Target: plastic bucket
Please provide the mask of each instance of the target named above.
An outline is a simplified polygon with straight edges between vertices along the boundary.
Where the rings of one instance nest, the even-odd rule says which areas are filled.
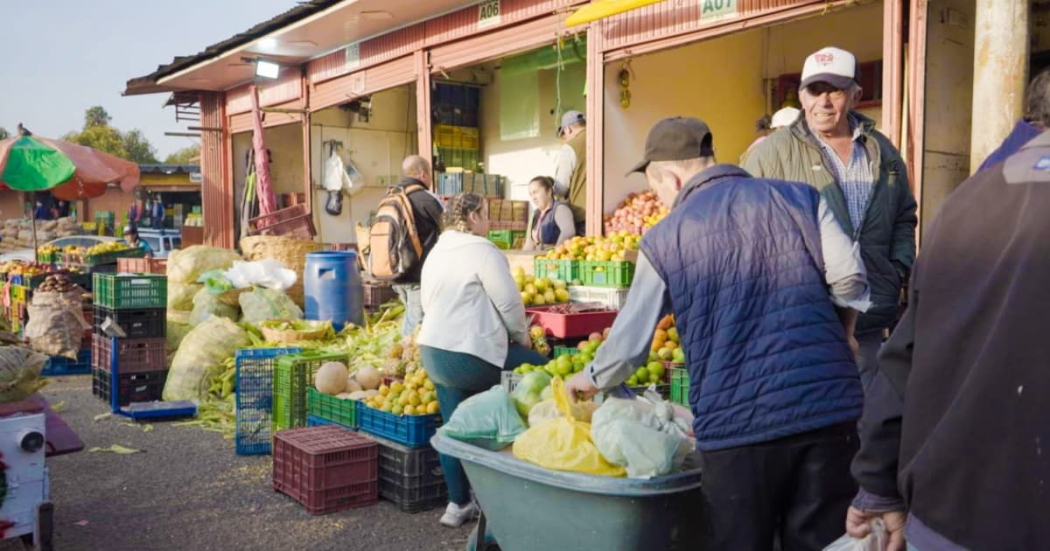
[[[337,331],[342,329],[346,323],[363,324],[363,284],[357,268],[357,256],[355,251],[327,251],[307,253],[304,271],[304,287],[305,319],[310,320],[330,320]]]
[[[460,459],[488,522],[488,527],[503,551],[523,551],[541,549],[600,549],[604,551],[632,551],[642,549],[677,550],[699,550],[705,548],[709,531],[704,516],[700,469],[694,468],[682,473],[648,479],[614,478],[554,471],[517,459],[507,451],[494,452],[438,435],[430,440],[437,452]]]

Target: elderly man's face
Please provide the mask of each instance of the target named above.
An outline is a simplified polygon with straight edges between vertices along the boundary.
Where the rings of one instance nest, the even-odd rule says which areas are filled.
[[[826,135],[849,135],[849,125],[847,115],[854,106],[858,92],[851,94],[851,90],[842,90],[822,81],[810,85],[800,91],[800,99],[808,125],[812,131]]]

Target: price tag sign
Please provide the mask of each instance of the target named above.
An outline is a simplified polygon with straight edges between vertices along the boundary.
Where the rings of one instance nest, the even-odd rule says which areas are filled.
[[[701,21],[705,23],[733,17],[737,15],[738,6],[737,4],[738,0],[703,0],[701,8]]]
[[[478,28],[484,28],[497,25],[501,22],[501,0],[485,0],[478,5],[479,11],[478,24]]]
[[[351,70],[357,69],[361,65],[360,56],[360,44],[359,42],[353,43],[345,47],[345,65],[346,69]]]

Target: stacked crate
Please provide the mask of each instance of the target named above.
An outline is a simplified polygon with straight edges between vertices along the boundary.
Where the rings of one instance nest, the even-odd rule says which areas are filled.
[[[166,301],[167,281],[165,276],[145,274],[128,275],[124,274],[95,273],[93,282],[92,343],[93,393],[108,402],[113,391],[117,391],[119,406],[125,406],[130,403],[160,400],[167,374],[166,355]],[[126,337],[112,338],[104,333],[103,326],[108,318],[124,331]],[[113,388],[112,368],[114,364],[118,367],[117,388]]]
[[[436,83],[432,102],[434,118],[434,143],[438,159],[447,168],[461,168],[468,171],[477,171],[480,159],[479,118],[480,96],[480,87],[447,83]]]

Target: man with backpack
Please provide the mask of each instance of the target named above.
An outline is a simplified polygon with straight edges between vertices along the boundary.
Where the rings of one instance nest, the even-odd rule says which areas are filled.
[[[373,277],[390,282],[405,306],[402,333],[403,337],[411,335],[422,320],[423,314],[420,297],[420,273],[427,256],[436,243],[441,231],[441,220],[443,208],[437,197],[429,191],[431,180],[430,163],[421,156],[413,155],[406,158],[402,165],[403,179],[396,186],[392,187],[380,204],[370,231],[368,251],[368,268]]]

